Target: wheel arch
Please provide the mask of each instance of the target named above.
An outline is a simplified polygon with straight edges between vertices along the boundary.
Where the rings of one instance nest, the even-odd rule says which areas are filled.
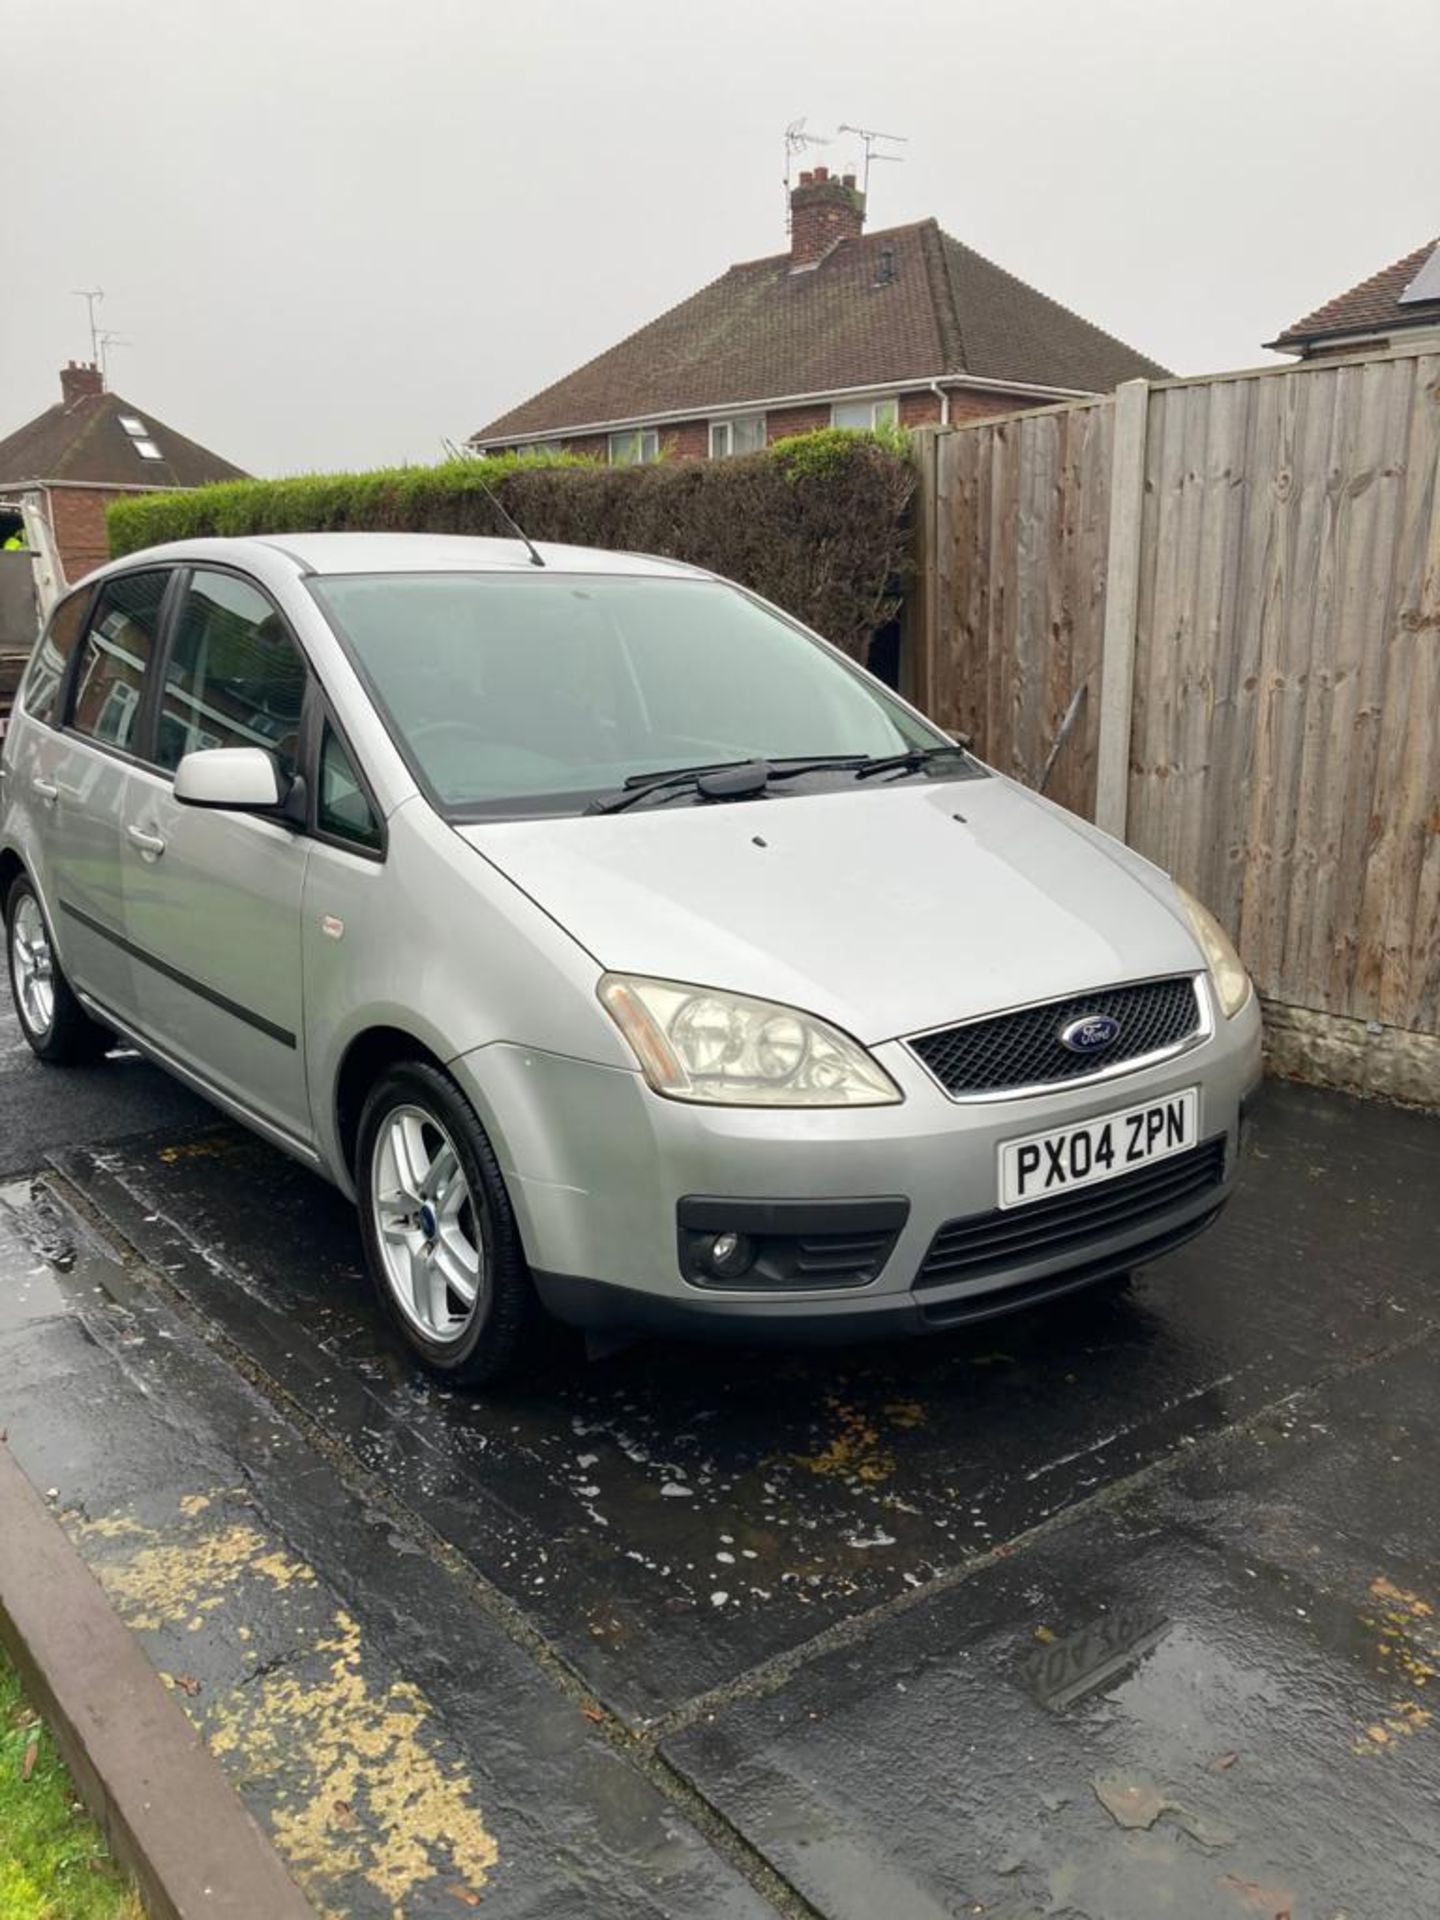
[[[449,1075],[443,1059],[413,1033],[396,1025],[378,1024],[365,1028],[348,1042],[335,1077],[334,1112],[335,1133],[345,1177],[353,1182],[361,1114],[370,1089],[387,1069],[403,1061],[417,1060]]]
[[[15,880],[23,875],[28,875],[28,870],[20,855],[12,847],[0,848],[0,910],[7,904],[10,890]]]

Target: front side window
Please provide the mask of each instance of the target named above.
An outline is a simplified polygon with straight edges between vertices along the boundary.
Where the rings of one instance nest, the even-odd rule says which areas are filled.
[[[200,569],[191,578],[166,667],[156,735],[156,764],[172,772],[187,752],[218,747],[259,746],[273,753],[286,776],[295,774],[306,677],[305,664],[296,643],[267,598],[256,587],[232,575]]]
[[[149,572],[115,578],[103,584],[88,623],[74,694],[71,724],[78,733],[129,752],[135,751],[145,678],[154,652],[162,603],[170,576],[164,572]]]
[[[899,399],[893,395],[877,399],[834,403],[831,408],[832,426],[862,430],[876,430],[896,427],[899,423]]]
[[[348,644],[401,748],[447,812],[572,812],[632,774],[728,762],[810,756],[886,756],[946,740],[809,636],[735,587],[709,580],[528,574],[349,575],[312,580],[311,589]]]
[[[379,849],[382,843],[380,826],[343,742],[327,720],[324,728],[319,761],[319,787],[316,804],[316,825],[320,831],[368,849]]]
[[[659,435],[655,429],[637,430],[609,434],[609,462],[612,466],[651,463],[659,459]]]
[[[29,716],[48,725],[55,724],[57,696],[70,660],[85,628],[85,617],[91,598],[90,589],[82,589],[59,603],[55,608],[33,656],[27,672],[21,697],[21,705]]]
[[[749,414],[711,422],[710,432],[710,458],[720,458],[762,450],[766,444],[766,418],[764,414]]]

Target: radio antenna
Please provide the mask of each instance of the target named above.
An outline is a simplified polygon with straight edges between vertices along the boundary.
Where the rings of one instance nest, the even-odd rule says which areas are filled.
[[[535,544],[486,481],[478,473],[475,477],[480,488],[514,534],[526,547],[532,565],[544,568],[546,563]],[[442,446],[449,457],[458,460],[477,461],[481,457],[470,447],[458,448],[450,439],[442,439]]]
[[[504,505],[500,498],[484,480],[480,478],[479,485],[500,515],[516,536],[527,548],[531,564],[543,568],[546,564],[537,547],[515,518]]]

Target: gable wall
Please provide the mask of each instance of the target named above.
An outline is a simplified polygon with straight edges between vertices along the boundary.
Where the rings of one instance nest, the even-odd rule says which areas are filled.
[[[73,488],[56,485],[47,489],[51,525],[59,558],[67,583],[73,584],[110,558],[105,519],[106,508],[113,500],[124,497],[121,492],[95,488]]]

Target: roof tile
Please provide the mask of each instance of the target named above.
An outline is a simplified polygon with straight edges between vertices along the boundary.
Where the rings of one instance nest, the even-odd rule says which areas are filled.
[[[569,431],[656,414],[755,404],[782,397],[962,374],[1034,386],[1106,391],[1127,377],[1164,377],[1165,370],[944,234],[932,219],[843,241],[814,268],[793,270],[786,254],[735,265],[719,278],[615,346],[482,428],[473,438],[483,443],[529,434]]]
[[[193,487],[220,480],[247,477],[243,470],[167,426],[114,393],[105,392],[54,405],[0,441],[0,485],[15,486],[29,481],[72,481],[128,486]],[[147,459],[138,452],[134,439],[120,424],[121,415],[138,417],[163,458]]]
[[[1399,297],[1440,243],[1432,239],[1411,253],[1292,324],[1266,346],[1277,349],[1298,348],[1318,338],[1362,332],[1389,327],[1409,327],[1440,322],[1440,300],[1401,304]]]

